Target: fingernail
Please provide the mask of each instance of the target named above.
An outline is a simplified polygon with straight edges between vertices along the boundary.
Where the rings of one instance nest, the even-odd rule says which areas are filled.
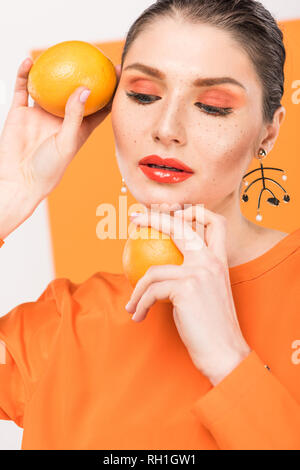
[[[130,309],[129,308],[129,306],[131,302],[130,300],[125,307],[126,310]]]
[[[80,96],[80,102],[85,103],[87,100],[91,92],[92,91],[87,89],[83,91]]]
[[[130,217],[136,217],[142,214],[137,212],[132,212],[130,215]]]

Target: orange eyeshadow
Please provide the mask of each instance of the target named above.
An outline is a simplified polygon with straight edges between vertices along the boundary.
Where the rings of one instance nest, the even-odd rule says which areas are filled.
[[[243,95],[237,94],[228,90],[214,89],[209,90],[204,90],[198,97],[199,101],[204,104],[213,106],[217,107],[232,108],[239,107],[243,105],[245,101],[245,97]]]
[[[245,102],[246,98],[244,94],[235,92],[225,88],[209,88],[203,89],[198,96],[197,100],[204,104],[217,107],[230,108],[237,108],[242,106]],[[132,90],[136,93],[157,95],[161,94],[158,88],[151,80],[143,77],[133,77],[128,79],[127,86],[133,86]]]
[[[134,89],[133,91],[137,93],[153,94],[158,93],[157,87],[155,87],[153,83],[146,79],[138,78],[134,78],[136,79],[130,80],[128,82],[128,86],[134,85]]]

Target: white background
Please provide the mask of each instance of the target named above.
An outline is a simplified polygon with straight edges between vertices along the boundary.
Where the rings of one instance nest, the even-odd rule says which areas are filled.
[[[152,4],[153,0],[62,0],[10,0],[9,2],[2,0],[0,20],[1,53],[0,94],[0,125],[2,129],[11,102],[17,67],[29,54],[32,49],[46,48],[56,43],[67,40],[82,40],[94,42],[124,39],[132,23],[143,10]],[[20,303],[37,299],[46,286],[54,277],[54,270],[46,200],[36,210],[32,216],[5,239],[5,244],[0,251],[0,284],[1,288],[0,303],[0,317]],[[263,3],[278,20],[300,18],[300,0],[264,0]],[[22,430],[12,422],[0,421],[0,449],[21,449]]]

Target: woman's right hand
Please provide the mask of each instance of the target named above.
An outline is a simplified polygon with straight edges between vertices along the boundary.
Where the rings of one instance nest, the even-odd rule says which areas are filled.
[[[35,102],[33,107],[28,106],[28,92],[27,88],[28,74],[34,62],[28,58],[21,63],[18,69],[13,98],[0,138],[0,199],[4,200],[5,204],[0,204],[0,238],[6,236],[33,212],[36,207],[59,183],[67,167],[92,132],[106,117],[110,113],[113,98],[104,108],[89,116],[83,117],[85,104],[79,100],[82,93],[87,88],[81,85],[70,96],[66,105],[64,118],[57,117],[44,110]],[[7,202],[17,194],[17,199],[24,202],[24,211],[29,214],[18,212],[21,220],[8,224],[15,226],[11,229],[3,227],[3,221],[7,219],[6,215],[2,213],[5,208],[12,208],[12,202]],[[116,70],[118,82],[120,78],[120,65],[116,65]]]

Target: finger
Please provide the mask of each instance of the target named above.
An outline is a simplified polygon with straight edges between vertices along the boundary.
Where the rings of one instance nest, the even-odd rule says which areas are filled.
[[[11,108],[16,108],[22,106],[28,106],[28,98],[29,94],[27,89],[28,77],[29,72],[33,64],[31,58],[26,58],[20,65],[18,69],[15,84],[13,97],[12,101]]]
[[[151,204],[151,211],[154,211],[167,213],[172,216],[175,212],[176,211],[180,209],[181,207],[180,203],[172,203],[162,202],[164,203],[155,204]]]
[[[182,266],[178,265],[173,265],[158,265],[150,267],[147,271],[142,278],[139,279],[136,285],[129,301],[125,308],[130,313],[134,312],[141,297],[151,284],[165,280],[172,280],[181,279],[182,277],[187,275],[187,271],[182,269]]]
[[[172,300],[178,288],[178,280],[167,280],[152,284],[146,291],[140,300],[137,306],[135,314],[132,316],[132,320],[139,322],[143,321],[146,317],[149,309],[155,302],[159,300],[168,299]]]
[[[204,255],[207,248],[202,237],[194,230],[190,224],[181,218],[177,217],[173,217],[168,214],[154,211],[147,211],[146,213],[142,213],[135,217],[131,217],[132,222],[146,227],[150,225],[155,229],[170,236],[178,248],[184,256],[184,263],[194,264],[199,261],[196,255],[201,251]]]
[[[198,223],[202,223],[203,225],[207,225],[207,221],[206,210],[203,204],[190,204],[185,209],[181,209],[177,210],[174,212],[174,216],[178,217],[182,217],[186,220],[188,221],[192,221],[196,220]]]
[[[115,68],[117,76],[118,81],[120,80],[121,74],[121,64],[119,64],[115,66]]]
[[[33,106],[33,108],[39,109],[45,111],[36,101],[34,101]]]
[[[191,205],[187,208],[183,210],[179,210],[174,213],[175,218],[176,217],[182,218],[187,221],[194,221],[200,225],[202,224],[205,228],[203,235],[209,249],[221,260],[223,264],[227,265],[228,262],[227,257],[226,243],[227,231],[227,221],[225,217],[219,214],[217,214],[205,208],[203,204],[197,204],[195,205]]]
[[[86,87],[82,86],[76,89],[71,95],[68,100],[65,107],[65,114],[63,122],[60,130],[57,135],[56,140],[59,149],[63,149],[65,154],[71,155],[77,152],[77,141],[79,132],[82,122],[85,108],[85,104],[88,98],[88,92],[91,92]]]
[[[94,113],[85,117],[84,119],[85,123],[84,123],[88,128],[90,133],[99,125],[103,122],[106,117],[110,112],[111,108],[108,108],[106,105],[105,107]]]

